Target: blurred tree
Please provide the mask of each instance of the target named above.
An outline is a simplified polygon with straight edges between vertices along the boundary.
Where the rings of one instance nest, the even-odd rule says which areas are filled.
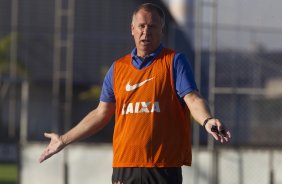
[[[102,82],[104,77],[109,69],[110,68],[106,66],[102,66],[99,70],[100,74],[100,84],[96,85],[92,85],[90,89],[87,90],[80,93],[79,95],[79,99],[84,100],[97,100],[99,99],[102,88]]]
[[[12,38],[11,34],[0,39],[0,80],[6,76],[9,76],[10,66],[10,48],[12,40]],[[28,76],[28,72],[27,70],[21,63],[17,62],[16,71],[17,69],[17,76],[21,78],[27,78]]]
[[[3,120],[1,116],[2,114],[2,108],[6,108],[4,102],[11,86],[11,84],[17,84],[14,82],[20,82],[24,80],[28,80],[29,73],[25,66],[16,60],[16,65],[15,69],[16,73],[16,78],[11,79],[11,73],[10,75],[11,65],[11,58],[10,60],[11,55],[10,51],[12,42],[12,33],[1,38],[0,39],[0,128],[0,136],[1,140],[3,140],[3,135],[5,138],[6,132],[7,134],[6,128],[2,128],[3,124],[2,122]]]

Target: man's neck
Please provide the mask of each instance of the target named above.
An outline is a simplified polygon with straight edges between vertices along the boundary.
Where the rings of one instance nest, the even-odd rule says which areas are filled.
[[[135,47],[136,50],[134,54],[135,55],[142,60],[142,61],[148,57],[153,53],[157,51],[157,50],[161,45],[160,46],[150,52],[145,51],[143,50],[139,50],[136,48]]]
[[[141,59],[142,57],[143,59],[149,56],[149,54],[144,52],[137,52],[137,56]]]
[[[147,57],[149,56],[140,57],[142,56],[136,56],[143,62],[146,58]]]

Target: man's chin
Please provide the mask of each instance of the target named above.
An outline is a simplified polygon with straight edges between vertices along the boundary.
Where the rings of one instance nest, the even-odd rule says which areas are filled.
[[[145,48],[146,46],[146,48],[151,47],[152,47],[152,44],[149,42],[141,42],[140,45],[141,46]]]

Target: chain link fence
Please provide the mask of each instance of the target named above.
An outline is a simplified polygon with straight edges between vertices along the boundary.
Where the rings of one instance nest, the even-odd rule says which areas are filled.
[[[282,53],[280,48],[271,49],[272,45],[263,41],[266,40],[276,40],[274,43],[282,41],[282,30],[268,28],[267,30],[258,28],[241,27],[238,31],[235,26],[233,30],[226,31],[223,27],[218,29],[218,35],[223,35],[231,37],[236,34],[234,40],[247,40],[244,47],[234,48],[229,48],[223,39],[218,36],[218,47],[222,49],[217,52],[216,72],[214,93],[215,95],[215,113],[222,116],[222,120],[226,122],[232,129],[234,137],[233,142],[234,145],[256,146],[281,146],[280,131],[282,127],[282,102],[282,64],[281,59]],[[258,38],[251,38],[254,34]]]

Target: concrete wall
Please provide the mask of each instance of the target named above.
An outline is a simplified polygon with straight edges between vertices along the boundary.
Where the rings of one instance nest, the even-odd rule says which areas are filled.
[[[22,150],[21,159],[22,163],[21,176],[21,184],[64,184],[64,172],[63,161],[64,155],[68,162],[68,176],[69,184],[97,184],[106,184],[111,183],[111,178],[112,170],[111,166],[112,152],[111,145],[77,144],[68,147],[66,151],[60,153],[41,164],[38,163],[38,159],[41,153],[44,149],[46,145],[40,144],[27,144]],[[276,184],[282,183],[282,176],[278,174],[282,172],[282,150],[260,149],[221,149],[217,152],[218,158],[218,183],[239,184],[270,184],[271,170],[273,165],[273,183]],[[207,184],[212,183],[212,159],[214,159],[211,153],[204,149],[201,149],[197,154],[194,150],[193,159],[193,167],[183,167],[183,184]]]

